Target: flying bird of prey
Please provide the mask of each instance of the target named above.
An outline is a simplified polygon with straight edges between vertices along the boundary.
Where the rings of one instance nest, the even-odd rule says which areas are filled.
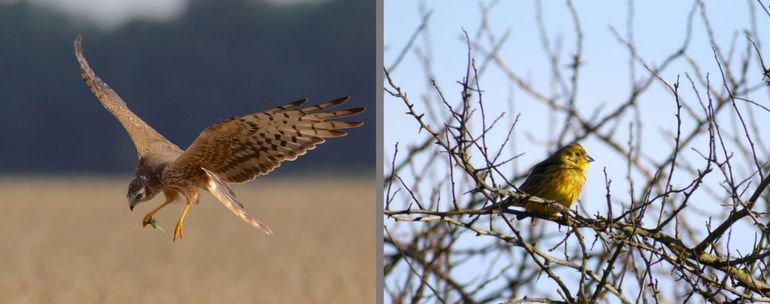
[[[127,196],[131,211],[138,203],[147,201],[162,192],[166,201],[148,213],[142,221],[143,226],[154,223],[153,215],[164,207],[180,198],[184,200],[185,206],[175,228],[173,239],[182,238],[183,222],[191,204],[198,202],[199,189],[206,189],[240,219],[267,234],[273,234],[270,228],[247,213],[227,184],[243,183],[270,172],[281,165],[282,161],[293,160],[322,143],[328,138],[345,136],[343,129],[359,127],[363,122],[326,121],[332,119],[347,117],[363,112],[363,107],[333,111],[323,111],[347,102],[348,96],[313,106],[300,107],[308,101],[303,99],[264,111],[223,120],[212,125],[202,132],[186,150],[181,149],[156,131],[130,110],[120,96],[94,73],[83,54],[82,37],[78,36],[74,42],[75,54],[80,65],[81,76],[102,104],[123,126],[130,136],[137,150],[139,159],[135,174],[129,185]]]

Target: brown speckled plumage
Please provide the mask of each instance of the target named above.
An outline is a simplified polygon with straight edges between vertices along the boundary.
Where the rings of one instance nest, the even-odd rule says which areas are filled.
[[[190,204],[198,202],[198,189],[208,190],[235,215],[252,226],[272,235],[271,229],[248,214],[227,184],[247,182],[259,176],[267,174],[280,166],[283,161],[293,160],[322,143],[328,138],[345,136],[343,129],[359,127],[363,122],[325,121],[329,119],[349,117],[365,111],[364,107],[334,111],[320,112],[347,102],[348,96],[313,106],[302,107],[308,100],[304,99],[264,111],[223,120],[212,125],[202,132],[189,148],[183,151],[164,137],[129,110],[122,98],[95,74],[84,57],[81,45],[82,39],[79,35],[74,42],[76,56],[80,64],[81,74],[88,86],[104,106],[125,128],[135,145],[139,158],[135,175],[129,186],[128,198],[132,209],[139,202],[149,200],[162,191],[167,199],[163,204],[146,215],[142,224],[153,223],[152,215],[181,195],[186,204],[175,231],[174,238],[181,237],[183,221]]]

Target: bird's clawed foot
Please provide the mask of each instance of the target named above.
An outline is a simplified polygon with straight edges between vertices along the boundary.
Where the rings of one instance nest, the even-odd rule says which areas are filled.
[[[153,216],[152,218],[152,214],[148,214],[143,220],[142,225],[144,227],[149,224],[152,228],[157,229],[162,231],[166,231],[157,223],[157,221]]]
[[[153,216],[153,212],[146,214],[142,221],[142,227],[144,227],[149,224],[153,226],[153,228],[156,224],[156,221]]]
[[[163,230],[157,223],[157,222],[153,216],[157,212],[164,207],[168,205],[172,202],[174,201],[175,195],[176,194],[166,194],[167,198],[165,202],[156,208],[146,214],[142,221],[142,227],[144,227],[149,224],[150,225],[154,228],[163,231]]]
[[[174,233],[173,240],[174,242],[177,238],[181,239],[182,237],[183,224],[182,221],[179,221],[176,225]]]

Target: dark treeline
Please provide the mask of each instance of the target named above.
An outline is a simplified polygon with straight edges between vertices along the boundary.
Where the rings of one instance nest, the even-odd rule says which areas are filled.
[[[165,22],[134,21],[110,32],[25,2],[0,5],[0,165],[0,174],[99,173],[130,173],[136,163],[136,155],[129,138],[115,119],[103,108],[81,80],[72,48],[74,36],[83,33],[85,53],[95,71],[122,96],[132,110],[160,132],[185,149],[204,128],[220,119],[254,112],[307,96],[314,103],[346,95],[352,96],[347,106],[367,106],[368,110],[359,118],[366,122],[364,127],[351,130],[350,135],[321,146],[296,162],[284,164],[279,173],[313,169],[347,168],[373,169],[375,153],[375,75],[378,70],[375,61],[375,1],[341,0],[311,5],[272,6],[251,0],[229,0],[225,1],[193,1],[182,16]]]

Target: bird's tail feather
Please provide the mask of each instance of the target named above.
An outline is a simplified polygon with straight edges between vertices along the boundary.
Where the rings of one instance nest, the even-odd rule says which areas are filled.
[[[218,199],[226,208],[243,221],[269,235],[273,234],[272,230],[265,224],[256,219],[247,213],[243,206],[235,197],[234,192],[213,173],[204,168],[201,169],[209,176],[208,191]]]

